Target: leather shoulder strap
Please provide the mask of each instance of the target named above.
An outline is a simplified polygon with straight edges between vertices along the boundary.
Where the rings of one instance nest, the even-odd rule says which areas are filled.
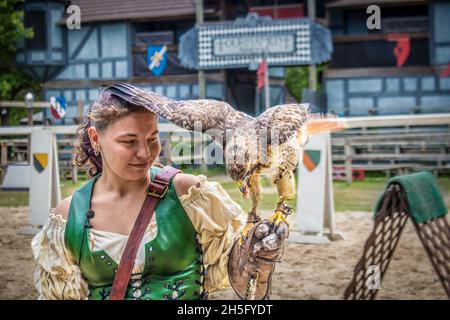
[[[166,166],[157,173],[152,182],[150,182],[146,198],[140,211],[128,240],[118,268],[114,280],[110,296],[110,300],[123,300],[125,296],[134,265],[137,251],[141,242],[146,229],[149,224],[159,201],[166,193],[172,177],[181,171],[170,166]]]
[[[149,194],[150,196],[163,197],[168,188],[168,186],[172,177],[181,172],[181,170],[174,168],[170,166],[165,166],[158,172],[157,173],[154,178],[150,183],[149,188]]]

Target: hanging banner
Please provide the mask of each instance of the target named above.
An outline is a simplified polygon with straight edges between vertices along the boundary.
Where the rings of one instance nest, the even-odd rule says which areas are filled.
[[[388,37],[388,41],[395,41],[397,42],[396,46],[393,51],[395,56],[397,60],[397,67],[401,67],[404,65],[408,58],[410,54],[411,48],[411,44],[409,35],[403,34],[389,34]]]
[[[147,59],[149,69],[152,73],[152,74],[156,76],[160,76],[164,71],[167,61],[167,48],[164,44],[164,46],[149,46],[147,52],[148,52]]]
[[[53,97],[53,95],[50,99],[51,113],[55,119],[59,120],[63,118],[65,116],[66,112],[66,100],[64,96],[58,97]]]
[[[268,72],[267,64],[266,60],[263,60],[259,65],[257,71],[257,88],[258,92],[262,91],[265,85],[266,72]]]

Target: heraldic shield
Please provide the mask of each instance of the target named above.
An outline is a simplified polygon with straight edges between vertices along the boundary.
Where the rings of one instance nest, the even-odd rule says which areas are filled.
[[[36,170],[40,173],[44,171],[47,167],[48,163],[48,154],[46,153],[33,153],[33,165]]]
[[[319,164],[321,159],[321,151],[319,150],[305,150],[303,156],[303,163],[306,168],[309,172],[311,172],[315,170]]]
[[[149,46],[147,49],[147,60],[149,69],[152,73],[152,74],[156,76],[160,76],[164,71],[167,61],[167,47],[165,46]]]

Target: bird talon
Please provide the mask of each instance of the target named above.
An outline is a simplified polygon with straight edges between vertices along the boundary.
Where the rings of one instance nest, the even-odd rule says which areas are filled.
[[[278,203],[276,210],[276,211],[280,211],[286,216],[292,214],[292,207],[289,206],[284,203]]]
[[[289,225],[286,220],[287,216],[291,214],[292,214],[292,208],[283,203],[278,203],[277,207],[274,214],[269,218],[269,221],[272,225],[277,226],[282,222],[287,223],[285,224]]]
[[[256,211],[253,210],[248,213],[247,225],[248,224],[253,224],[259,222],[261,219],[262,218],[258,216],[256,212]]]

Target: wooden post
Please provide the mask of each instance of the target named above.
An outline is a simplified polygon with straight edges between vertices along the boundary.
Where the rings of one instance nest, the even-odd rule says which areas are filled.
[[[2,142],[1,145],[1,157],[0,164],[1,162],[0,171],[0,182],[3,182],[3,180],[6,170],[5,171],[7,164],[7,144],[6,142]]]
[[[352,169],[352,158],[351,160],[352,152],[352,148],[351,146],[347,141],[344,147],[345,159],[345,166],[346,182],[349,184],[351,184],[353,180]]]
[[[27,112],[28,111],[27,119],[28,117],[28,126],[32,126],[33,124],[33,110],[32,108],[28,108]]]
[[[395,155],[400,155],[401,153],[401,151],[400,146],[397,145],[393,148],[395,148],[395,152],[394,150]],[[396,160],[391,160],[390,163],[392,165],[396,164]]]
[[[2,142],[1,145],[1,163],[2,167],[7,165],[7,147],[8,147],[6,142]]]
[[[199,70],[198,73],[198,79],[199,95],[199,99],[205,99],[206,95],[206,85],[205,74],[203,70]],[[196,24],[197,26],[203,24],[204,22],[203,0],[195,0],[196,4]]]
[[[28,126],[33,126],[33,102],[34,98],[32,93],[28,92],[25,97],[25,104],[27,109],[28,121],[27,120]],[[31,159],[31,135],[28,135],[27,152],[27,159],[29,164],[31,165],[32,160]]]
[[[72,162],[71,166],[72,166],[71,172],[72,184],[76,184],[78,179],[77,174],[77,168],[74,162],[75,158],[75,156],[74,154],[72,158]]]
[[[78,180],[78,169],[75,163],[76,153],[76,149],[75,142],[73,142],[71,143],[72,147],[72,152],[71,163],[72,171],[71,169],[72,183],[75,184],[76,184]]]
[[[438,169],[439,167],[443,167],[444,166],[444,162],[442,160],[438,160],[440,161],[437,161],[437,165]],[[440,150],[441,152],[440,153],[444,155],[446,154],[446,147],[441,147]]]
[[[308,68],[309,85],[309,89],[316,91],[317,89],[317,74],[316,65],[309,65]],[[307,4],[308,6],[308,16],[313,22],[315,19],[316,15],[315,4],[315,0],[308,0]]]
[[[200,70],[199,69],[198,76],[199,96],[199,99],[205,99],[206,97],[206,83],[204,71]]]
[[[82,122],[83,118],[84,105],[82,100],[78,100],[76,121],[79,125]]]

